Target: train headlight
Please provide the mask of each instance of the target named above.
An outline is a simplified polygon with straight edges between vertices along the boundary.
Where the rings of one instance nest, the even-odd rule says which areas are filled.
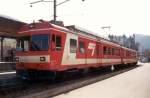
[[[19,62],[19,57],[16,57],[15,60],[17,62]]]
[[[44,57],[40,57],[40,61],[46,61],[46,58]]]

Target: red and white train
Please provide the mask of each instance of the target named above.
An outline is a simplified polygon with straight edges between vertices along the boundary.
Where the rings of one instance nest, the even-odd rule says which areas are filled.
[[[39,21],[41,22],[34,23],[27,25],[23,26],[19,32],[18,33],[18,46],[16,54],[16,58],[17,62],[16,67],[17,71],[17,75],[23,77],[27,78],[32,77],[37,77],[41,75],[48,76],[54,75],[58,72],[73,70],[73,69],[80,70],[85,70],[89,68],[97,68],[101,67],[118,65],[123,64],[136,64],[138,60],[137,53],[136,51],[122,46],[88,32],[75,27],[75,26],[62,27],[62,26],[55,25],[46,21]]]

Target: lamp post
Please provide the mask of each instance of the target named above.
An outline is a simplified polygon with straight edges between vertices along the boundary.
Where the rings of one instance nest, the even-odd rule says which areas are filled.
[[[106,32],[108,31],[105,32],[106,28],[107,29],[109,30],[109,34],[107,35],[111,34],[110,33],[111,26],[104,26],[100,28],[104,30],[104,33],[108,33]],[[107,37],[108,37],[108,36],[107,36]]]
[[[57,13],[57,6],[58,6],[71,0],[66,0],[57,4],[57,0],[49,1],[41,0],[39,1],[31,2],[30,5],[31,8],[32,6],[32,5],[37,3],[44,2],[53,2],[53,9],[54,7],[53,14],[53,20],[56,21]],[[81,0],[84,1],[86,0]]]

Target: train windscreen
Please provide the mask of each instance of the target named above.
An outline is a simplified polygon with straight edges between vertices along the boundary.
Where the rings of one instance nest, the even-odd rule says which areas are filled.
[[[47,51],[49,48],[49,39],[50,41],[49,37],[50,38],[48,34],[43,34],[45,35],[35,35],[31,36],[31,49],[29,50],[34,51]]]
[[[26,36],[18,38],[17,45],[17,46],[16,50],[19,51],[48,51],[49,47],[50,36],[47,34],[43,34],[41,35],[42,34],[38,35]]]

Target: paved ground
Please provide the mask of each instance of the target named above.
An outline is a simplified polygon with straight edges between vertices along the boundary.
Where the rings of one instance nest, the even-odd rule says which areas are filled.
[[[139,67],[130,71],[113,77],[96,83],[80,88],[64,94],[54,97],[55,98],[150,98],[150,63],[144,63],[146,64],[141,64],[143,65]]]

